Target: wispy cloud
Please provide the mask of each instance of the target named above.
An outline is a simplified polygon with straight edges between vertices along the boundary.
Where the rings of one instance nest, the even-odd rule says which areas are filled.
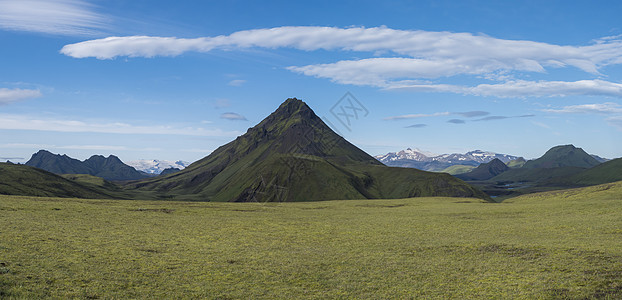
[[[476,121],[488,121],[499,120],[515,118],[522,118],[533,117],[536,115],[530,114],[526,115],[514,116],[490,116],[479,119],[473,120]]]
[[[188,39],[169,37],[134,36],[122,37],[112,37],[71,44],[63,47],[62,53],[77,58],[92,57],[107,59],[122,56],[138,57],[175,56],[189,51],[208,52],[217,49],[244,48],[256,47],[275,48],[284,47],[310,51],[323,49],[348,51],[375,52],[385,51],[411,58],[395,58],[389,67],[384,67],[392,58],[367,59],[358,61],[344,61],[338,63],[347,64],[357,68],[377,69],[375,73],[388,73],[395,70],[402,70],[401,76],[412,70],[426,70],[422,77],[446,76],[446,74],[467,73],[488,73],[492,70],[506,69],[542,72],[547,67],[573,66],[590,73],[597,73],[598,66],[621,63],[622,54],[618,51],[622,46],[622,41],[618,38],[607,38],[586,46],[563,46],[531,41],[508,40],[467,33],[437,32],[418,30],[397,30],[385,27],[366,28],[362,27],[341,28],[333,27],[299,26],[286,26],[273,28],[239,31],[229,35]],[[451,71],[439,71],[450,67],[453,66]],[[443,65],[450,60],[453,64]]]
[[[44,131],[67,132],[84,132],[103,133],[126,134],[170,135],[209,136],[219,137],[224,136],[237,136],[241,132],[233,131],[224,131],[220,129],[207,129],[199,127],[178,127],[166,125],[143,126],[124,123],[100,123],[77,120],[40,118],[21,115],[0,114],[0,129],[11,130],[31,130]]]
[[[94,5],[88,2],[80,0],[0,0],[0,27],[7,30],[20,31],[38,32],[50,34],[71,35],[90,35],[97,34],[106,28],[107,18],[101,14],[97,13]]]
[[[438,112],[440,113],[424,114],[413,114],[394,116],[384,118],[384,120],[396,120],[411,119],[429,117],[446,116],[452,114],[449,112]]]
[[[617,128],[617,129],[622,131],[622,116],[615,116],[606,119],[606,122],[610,125]]]
[[[214,106],[214,107],[218,109],[228,107],[232,104],[231,103],[229,99],[219,99],[215,101]]]
[[[470,111],[468,112],[455,112],[454,114],[460,115],[467,118],[479,117],[488,115],[491,113],[484,111]]]
[[[414,125],[405,126],[405,128],[422,128],[427,126],[427,124],[412,124]]]
[[[246,84],[246,80],[238,79],[234,80],[229,81],[228,85],[233,86],[240,86],[244,84],[245,82]]]
[[[489,112],[481,111],[471,111],[467,112],[440,112],[429,114],[413,114],[394,116],[384,118],[384,120],[395,120],[412,119],[430,117],[434,117],[454,115],[459,115],[468,118],[483,116],[490,114]]]
[[[497,84],[481,84],[473,87],[443,84],[425,84],[405,82],[395,82],[389,85],[385,85],[383,88],[397,90],[407,90],[427,92],[436,92],[455,93],[468,95],[485,96],[492,96],[504,98],[513,97],[562,97],[576,95],[594,95],[618,97],[622,97],[622,84],[596,79],[594,80],[583,80],[571,82],[559,81],[529,81],[521,80],[513,81]]]
[[[547,112],[556,113],[565,113],[588,114],[622,114],[622,105],[617,103],[609,102],[604,103],[588,104],[566,106],[560,109],[544,109],[543,111]]]
[[[243,121],[247,121],[247,119],[243,116],[237,113],[232,112],[229,112],[221,114],[221,118],[224,119],[238,121],[242,120]]]
[[[531,122],[531,123],[537,126],[547,129],[551,129],[552,128],[548,125],[540,122],[534,121]]]
[[[466,122],[465,120],[457,119],[451,119],[447,121],[448,123],[459,124],[465,124]]]
[[[41,92],[39,90],[19,89],[14,89],[0,88],[0,105],[7,104],[24,100],[28,99],[35,98],[42,96]]]
[[[288,48],[303,50],[355,51],[361,54],[376,55],[383,52],[388,57],[374,57],[302,66],[291,66],[287,68],[291,71],[320,78],[327,78],[336,83],[369,86],[385,89],[403,89],[421,92],[439,92],[502,97],[539,97],[581,95],[594,95],[622,97],[622,84],[603,80],[555,81],[528,81],[511,79],[513,73],[546,73],[547,69],[571,67],[581,70],[591,75],[601,75],[600,70],[606,66],[622,64],[622,37],[609,37],[595,40],[589,44],[578,46],[559,45],[525,40],[510,40],[469,33],[439,32],[416,30],[397,30],[385,27],[352,27],[348,28],[303,26],[287,26],[271,28],[239,31],[228,35],[187,39],[183,38],[142,36],[110,37],[66,45],[61,49],[61,53],[76,58],[94,57],[100,59],[110,59],[121,56],[136,57],[176,56],[189,51],[206,53],[217,49],[226,50],[260,47],[269,49]],[[475,76],[502,81],[497,84],[481,84],[473,86],[463,86],[430,81],[459,75]]]

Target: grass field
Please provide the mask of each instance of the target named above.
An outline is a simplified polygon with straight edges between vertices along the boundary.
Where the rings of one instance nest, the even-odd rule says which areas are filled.
[[[215,203],[94,200],[0,196],[0,298],[308,298],[618,298],[622,297],[622,182],[580,189],[522,196],[503,203],[481,203],[478,199],[428,198],[267,204],[255,203]]]

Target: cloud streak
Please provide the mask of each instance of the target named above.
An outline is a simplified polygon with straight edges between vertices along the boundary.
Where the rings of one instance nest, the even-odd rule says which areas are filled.
[[[427,127],[427,124],[412,124],[414,125],[405,126],[405,128],[420,128]]]
[[[85,1],[79,0],[57,0],[53,1],[45,0],[2,0],[0,3],[0,27],[7,30],[35,32],[64,35],[94,35],[106,28],[106,17],[96,12],[95,11],[95,6]]]
[[[578,105],[566,106],[560,109],[544,109],[543,111],[547,112],[556,113],[562,113],[585,114],[622,114],[622,105],[617,103],[609,102],[598,104],[586,104]]]
[[[125,134],[167,135],[209,136],[218,137],[224,137],[237,136],[241,132],[233,131],[224,131],[220,129],[208,129],[197,127],[177,127],[165,125],[145,126],[135,125],[124,123],[98,123],[75,120],[49,119],[38,118],[20,115],[0,114],[0,129],[7,130],[30,130],[43,131],[66,132],[83,132],[102,133]]]
[[[0,88],[0,105],[12,103],[28,99],[40,97],[42,96],[41,92],[38,90],[18,89],[14,89]]]
[[[247,119],[243,116],[239,114],[232,112],[229,112],[221,114],[221,118],[224,119],[236,121],[247,121]]]
[[[440,92],[482,96],[509,97],[561,97],[573,95],[593,95],[622,97],[622,84],[597,79],[568,82],[562,81],[539,81],[507,80],[514,73],[546,73],[548,69],[572,67],[592,75],[601,76],[600,69],[606,66],[622,64],[622,37],[607,37],[596,40],[590,44],[578,46],[560,45],[524,40],[509,40],[468,33],[440,32],[417,30],[398,30],[385,27],[352,27],[348,28],[305,26],[287,26],[281,27],[238,31],[228,35],[194,38],[138,36],[110,37],[66,45],[61,49],[61,53],[76,58],[112,59],[118,57],[138,57],[177,56],[187,52],[203,52],[255,48],[291,48],[306,51],[322,50],[355,52],[359,55],[374,55],[383,54],[387,57],[375,57],[301,66],[288,66],[287,70],[308,76],[328,79],[339,84],[369,86],[390,90],[399,89],[420,92]],[[439,83],[431,81],[460,75],[504,79],[502,83],[467,86]]]
[[[590,73],[598,73],[598,68],[603,65],[622,63],[622,55],[619,51],[622,47],[622,41],[616,38],[601,39],[594,44],[586,46],[563,46],[531,41],[508,40],[466,33],[438,32],[418,30],[397,30],[385,27],[366,28],[362,27],[341,28],[333,27],[299,26],[287,26],[271,28],[240,31],[227,35],[189,39],[170,37],[131,36],[125,37],[111,37],[67,45],[60,52],[76,58],[95,57],[99,59],[109,59],[120,56],[139,57],[176,56],[186,52],[207,52],[217,49],[244,48],[258,47],[265,48],[292,48],[308,51],[321,50],[334,50],[368,52],[386,51],[401,55],[409,56],[413,60],[405,61],[401,58],[395,58],[394,62],[399,64],[408,63],[421,64],[427,67],[444,67],[439,64],[451,60],[456,63],[467,63],[454,67],[464,69],[463,73],[477,73],[505,69],[542,72],[545,67],[573,66]],[[380,58],[357,61],[370,68],[379,68],[391,58]],[[343,61],[347,65],[353,61]],[[427,69],[420,66],[414,69]],[[428,72],[440,72],[436,70]]]
[[[449,112],[438,112],[440,113],[426,114],[410,114],[406,115],[394,116],[384,118],[384,120],[396,120],[411,119],[429,117],[446,116],[452,114]]]

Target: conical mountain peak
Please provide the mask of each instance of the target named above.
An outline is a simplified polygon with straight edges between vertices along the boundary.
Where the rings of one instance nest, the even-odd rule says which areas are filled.
[[[430,195],[441,196],[485,197],[487,196],[447,174],[428,173],[413,169],[391,168],[387,167],[337,134],[323,122],[304,101],[290,97],[271,114],[244,134],[181,171],[140,182],[132,183],[138,189],[160,193],[166,197],[178,197],[182,199],[198,199],[212,201],[297,201],[374,198],[399,198]]]

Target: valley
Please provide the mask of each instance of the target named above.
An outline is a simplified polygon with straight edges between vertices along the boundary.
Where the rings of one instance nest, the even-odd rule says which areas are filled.
[[[473,198],[424,198],[283,203],[219,203],[168,201],[102,200],[9,196],[0,196],[0,228],[4,228],[0,243],[0,297],[5,298],[168,298],[175,294],[191,298],[336,298],[344,296],[366,298],[406,298],[410,297],[478,299],[485,298],[622,298],[622,239],[616,238],[621,234],[622,182],[585,188],[521,196],[501,203],[489,203]]]

